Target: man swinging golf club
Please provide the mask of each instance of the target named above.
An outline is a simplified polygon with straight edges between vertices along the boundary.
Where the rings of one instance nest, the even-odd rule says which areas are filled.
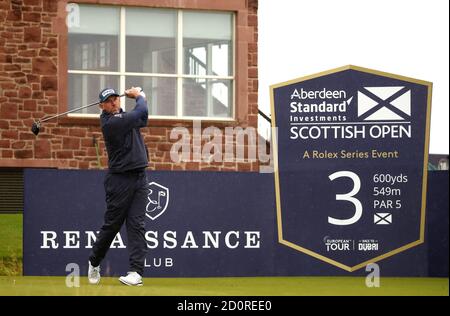
[[[148,191],[148,183],[145,171],[148,165],[148,153],[139,129],[147,125],[148,113],[146,97],[140,88],[132,88],[125,91],[125,95],[136,100],[136,107],[131,112],[124,112],[120,106],[120,96],[113,88],[107,88],[101,91],[99,95],[100,107],[103,111],[100,117],[102,131],[108,155],[108,172],[105,177],[104,182],[107,209],[104,215],[104,223],[94,244],[89,259],[88,281],[92,284],[98,284],[100,280],[100,264],[109,249],[112,242],[124,222],[126,223],[128,242],[130,272],[125,276],[119,278],[120,282],[132,286],[139,286],[143,285],[142,279],[145,253],[147,248],[145,240],[145,219],[146,199]]]

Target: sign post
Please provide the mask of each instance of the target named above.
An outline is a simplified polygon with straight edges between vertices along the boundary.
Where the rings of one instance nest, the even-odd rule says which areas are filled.
[[[280,243],[351,272],[420,244],[424,239],[427,174],[432,83],[354,66],[348,66],[271,86],[273,128],[278,128],[278,138],[274,140],[275,186],[276,190],[278,237]]]

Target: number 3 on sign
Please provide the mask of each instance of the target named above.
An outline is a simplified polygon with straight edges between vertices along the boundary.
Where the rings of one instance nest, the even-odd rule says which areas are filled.
[[[348,171],[340,171],[330,175],[329,178],[332,181],[338,178],[346,177],[350,178],[353,182],[354,186],[352,191],[346,194],[336,194],[336,200],[348,201],[354,204],[355,208],[355,213],[352,218],[346,219],[337,219],[332,217],[328,217],[328,221],[330,224],[342,226],[350,225],[355,223],[361,218],[363,209],[360,201],[354,197],[359,191],[361,187],[361,183],[360,179],[358,175],[352,172]]]

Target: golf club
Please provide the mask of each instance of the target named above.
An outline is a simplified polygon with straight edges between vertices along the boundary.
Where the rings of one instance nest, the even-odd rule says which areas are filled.
[[[41,124],[45,122],[56,118],[67,114],[81,110],[102,103],[99,101],[77,108],[49,117],[37,121],[32,124],[31,130],[36,136],[40,133]],[[123,94],[118,97],[122,97],[126,95],[125,94]],[[142,92],[142,89],[139,90]]]

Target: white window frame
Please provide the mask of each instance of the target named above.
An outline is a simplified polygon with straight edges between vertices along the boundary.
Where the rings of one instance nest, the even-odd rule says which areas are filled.
[[[119,77],[119,91],[125,91],[126,76],[158,77],[169,78],[177,78],[177,94],[176,115],[170,116],[149,115],[149,119],[174,120],[191,120],[214,121],[234,121],[236,113],[235,103],[236,97],[236,13],[229,11],[225,11],[232,14],[233,19],[232,24],[232,76],[198,75],[188,75],[183,73],[184,58],[183,45],[183,12],[188,11],[184,9],[169,9],[177,11],[177,32],[176,36],[177,42],[177,67],[177,74],[146,73],[126,72],[126,7],[122,6],[120,10],[119,52],[120,56],[118,72],[108,71],[101,71],[79,70],[69,69],[67,74],[98,75],[110,75]],[[208,79],[231,80],[232,98],[230,104],[231,108],[231,117],[216,117],[212,116],[208,117],[196,116],[183,116],[183,80],[188,78],[193,79]],[[98,114],[78,113],[72,113],[68,116],[75,117],[98,117]],[[202,12],[214,12],[206,10]]]

